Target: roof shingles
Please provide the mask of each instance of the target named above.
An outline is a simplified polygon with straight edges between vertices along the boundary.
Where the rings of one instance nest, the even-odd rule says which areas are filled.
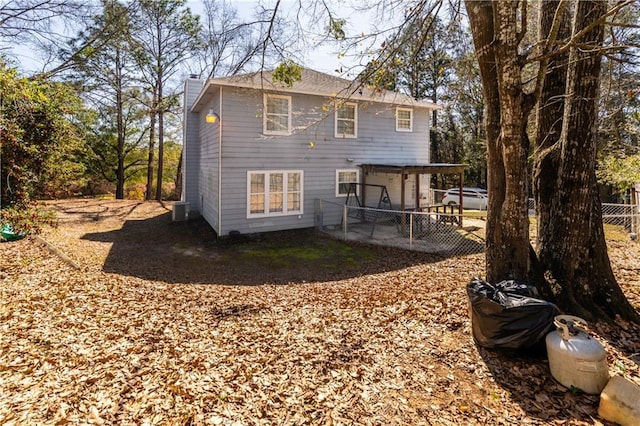
[[[352,81],[309,69],[303,67],[302,71],[301,80],[297,81],[290,87],[283,83],[273,81],[273,71],[261,71],[247,74],[209,79],[205,85],[199,97],[194,104],[192,110],[197,112],[208,99],[207,93],[212,94],[215,88],[221,86],[250,88],[272,92],[285,93],[293,93],[315,95],[346,100],[375,102],[433,109],[437,109],[441,107],[425,100],[415,100],[408,96],[400,93],[384,90],[379,90],[363,85],[356,81]]]

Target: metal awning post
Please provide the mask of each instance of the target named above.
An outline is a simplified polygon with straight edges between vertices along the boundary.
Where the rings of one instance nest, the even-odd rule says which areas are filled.
[[[362,202],[362,206],[366,206],[366,195],[367,177],[368,171],[367,173],[366,168],[361,175],[362,188],[362,192],[360,195]]]
[[[420,211],[420,190],[421,192],[420,183],[420,179],[421,175],[417,171],[414,176],[415,176],[415,189],[416,187],[415,194],[415,207],[416,211]]]

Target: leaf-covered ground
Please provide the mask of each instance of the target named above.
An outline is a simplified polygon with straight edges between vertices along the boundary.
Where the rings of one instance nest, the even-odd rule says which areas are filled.
[[[232,241],[216,241],[201,222],[171,223],[169,205],[128,201],[72,200],[50,203],[59,213],[60,226],[42,235],[80,268],[76,269],[32,239],[0,244],[0,424],[197,424],[246,425],[315,424],[411,425],[506,424],[608,424],[597,416],[598,397],[572,392],[553,381],[544,359],[490,352],[473,344],[464,287],[471,277],[483,275],[483,255],[444,259],[413,252],[365,246],[347,246],[311,233],[297,232],[257,240],[242,237]],[[640,327],[622,323],[616,326],[591,324],[606,348],[611,373],[623,375],[639,384]],[[618,279],[628,297],[640,310],[640,244],[616,241],[609,249]]]

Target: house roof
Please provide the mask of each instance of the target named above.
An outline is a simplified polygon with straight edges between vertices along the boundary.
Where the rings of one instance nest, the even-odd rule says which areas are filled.
[[[442,107],[434,103],[422,100],[415,100],[409,96],[388,90],[378,90],[362,85],[357,82],[305,68],[303,68],[301,81],[297,81],[290,87],[283,83],[273,81],[273,71],[264,71],[227,77],[209,79],[192,107],[192,111],[197,112],[202,109],[204,105],[218,88],[226,86],[248,88],[280,93],[291,93],[323,96],[356,101],[378,102],[403,106],[432,109],[438,109]]]

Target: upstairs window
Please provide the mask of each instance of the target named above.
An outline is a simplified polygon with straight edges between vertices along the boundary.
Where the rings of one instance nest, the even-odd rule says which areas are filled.
[[[357,103],[344,103],[336,109],[335,118],[335,138],[357,138]]]
[[[274,95],[270,94],[264,94],[263,133],[269,135],[287,135],[291,133],[291,97],[287,96]]]
[[[412,132],[413,122],[413,110],[408,108],[402,108],[398,107],[396,110],[396,131],[401,132]]]

